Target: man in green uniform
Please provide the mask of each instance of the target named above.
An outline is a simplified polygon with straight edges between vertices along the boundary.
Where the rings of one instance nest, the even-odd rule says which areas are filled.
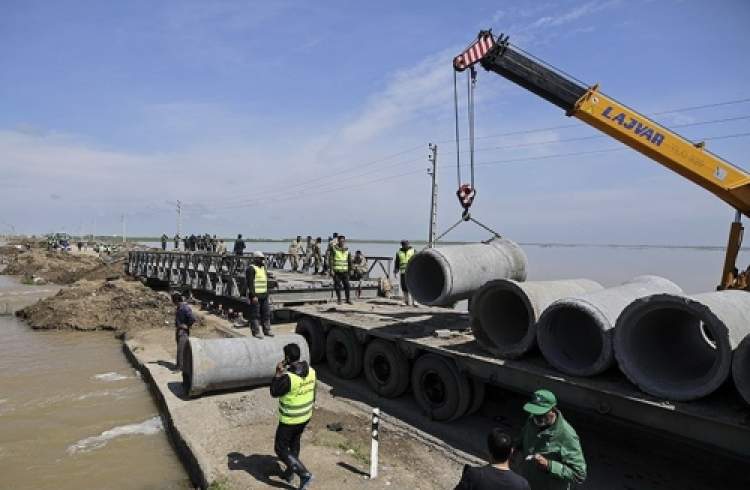
[[[314,266],[314,274],[318,274],[321,267],[322,263],[321,238],[322,237],[317,237],[315,241],[312,246],[312,258]]]
[[[286,465],[286,469],[282,476],[287,483],[291,483],[295,473],[300,479],[299,489],[307,489],[309,484],[313,477],[299,458],[301,436],[313,414],[316,386],[316,372],[306,361],[300,359],[300,350],[297,344],[287,344],[284,348],[284,359],[277,366],[275,375],[271,382],[270,392],[273,397],[279,398],[279,421],[275,435],[274,448],[279,459]]]
[[[586,464],[577,433],[563,417],[557,406],[556,396],[548,390],[537,390],[530,401],[523,406],[524,410],[529,413],[529,417],[522,431],[518,454],[522,459],[518,465],[518,473],[527,479],[533,490],[569,490],[586,479]]]
[[[401,290],[406,306],[414,305],[406,283],[406,270],[409,262],[415,254],[415,250],[410,244],[408,240],[401,240],[401,247],[397,252],[394,263],[394,275],[397,276],[400,274],[400,282]]]
[[[337,244],[332,247],[330,252],[329,261],[331,268],[331,276],[334,282],[334,288],[337,298],[338,304],[341,304],[341,289],[343,284],[347,304],[352,304],[350,293],[350,284],[349,279],[352,268],[352,258],[350,253],[345,244],[345,236],[340,234],[337,238]]]
[[[245,271],[248,294],[248,299],[250,303],[250,325],[253,337],[261,338],[265,335],[270,337],[274,336],[271,330],[270,322],[271,312],[268,294],[268,274],[265,265],[265,258],[263,253],[256,250],[253,254],[253,263]],[[262,324],[263,334],[261,334],[260,327],[261,322]]]

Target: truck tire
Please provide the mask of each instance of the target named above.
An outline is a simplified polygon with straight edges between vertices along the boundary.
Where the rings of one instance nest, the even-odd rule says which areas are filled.
[[[470,383],[466,376],[460,373],[454,362],[433,354],[425,354],[418,358],[413,367],[411,379],[413,393],[417,402],[426,414],[432,419],[440,421],[450,421],[459,418],[465,414],[472,399]]]
[[[362,345],[358,342],[353,333],[349,330],[341,328],[334,328],[328,334],[326,340],[326,357],[328,365],[334,374],[344,379],[352,379],[358,376],[362,370],[363,362],[363,350]]]
[[[471,376],[470,379],[472,395],[472,400],[470,405],[465,415],[470,415],[476,413],[481,407],[484,401],[485,395],[485,383],[478,378]]]
[[[296,333],[302,335],[307,342],[309,348],[311,363],[316,364],[324,360],[326,349],[325,332],[323,327],[318,320],[310,317],[303,317],[298,320],[295,330]]]
[[[409,363],[406,357],[398,348],[396,344],[378,339],[367,344],[364,356],[364,373],[370,387],[378,394],[386,398],[394,398],[403,394],[409,386]]]

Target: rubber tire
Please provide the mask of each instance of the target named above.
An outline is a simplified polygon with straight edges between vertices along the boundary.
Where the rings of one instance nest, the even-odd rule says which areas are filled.
[[[310,354],[310,359],[312,364],[317,364],[324,360],[326,352],[326,338],[324,329],[318,320],[306,316],[298,319],[295,331],[296,333],[302,335],[307,341]]]
[[[328,334],[326,340],[326,357],[328,365],[332,372],[339,377],[345,379],[352,379],[356,377],[361,373],[363,365],[363,348],[350,330],[342,328],[334,328]],[[336,356],[336,350],[338,346],[344,348],[346,360],[342,363]]]
[[[369,343],[365,349],[364,360],[364,372],[367,382],[374,391],[381,396],[387,398],[395,398],[400,396],[408,389],[410,369],[409,362],[405,355],[399,350],[396,344],[382,340],[376,339]],[[386,383],[381,383],[374,371],[374,363],[377,358],[381,358],[390,366],[390,375]]]
[[[434,420],[443,421],[449,421],[457,419],[465,414],[472,400],[470,383],[466,376],[460,373],[454,362],[433,354],[425,354],[418,358],[412,369],[411,382],[414,395],[417,402],[427,416]],[[438,377],[444,388],[444,401],[438,404],[431,401],[428,397],[423,383],[424,377],[428,374],[432,374]]]
[[[485,397],[485,382],[477,378],[470,375],[470,380],[472,395],[472,400],[470,405],[465,415],[471,415],[477,412],[481,407],[484,401]]]

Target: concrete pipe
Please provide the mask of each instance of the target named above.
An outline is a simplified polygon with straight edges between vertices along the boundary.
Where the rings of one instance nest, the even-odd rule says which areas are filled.
[[[416,301],[423,304],[437,306],[449,306],[458,301],[469,298],[478,289],[488,281],[507,278],[522,281],[526,278],[527,258],[520,246],[514,242],[503,238],[497,238],[484,243],[448,246],[426,249],[416,254],[409,263],[406,273],[406,281],[409,291]]]
[[[735,386],[746,403],[750,406],[750,333],[744,337],[734,352],[732,363],[732,375]]]
[[[647,393],[670,400],[682,401],[700,398],[714,392],[729,376],[733,350],[737,348],[750,331],[750,294],[742,291],[719,291],[686,297],[669,294],[661,294],[640,299],[627,307],[618,320],[615,335],[615,355],[621,369],[630,380]]]
[[[659,294],[636,300],[624,310],[617,322],[614,339],[615,355],[621,369],[630,380],[646,393],[670,400],[683,401],[698,399],[711,393],[720,387],[729,377],[733,351],[750,332],[750,293],[730,290],[699,294],[688,297],[669,294]],[[740,376],[741,390],[747,387]]]
[[[558,300],[551,304],[541,315],[537,328],[537,341],[544,357],[553,367],[567,374],[577,376],[592,376],[603,372],[614,364],[614,357],[612,343],[612,334],[616,321],[623,309],[635,300],[642,297],[660,293],[682,294],[682,289],[671,281],[657,276],[643,275],[618,286]]]
[[[190,338],[184,354],[183,383],[184,390],[191,396],[196,396],[206,392],[228,389],[253,387],[270,383],[275,371],[276,366],[283,358],[283,347],[291,342],[300,346],[301,360],[310,361],[308,347],[304,337],[296,334],[287,334],[261,339],[251,337],[208,339]]]
[[[520,282],[504,279],[489,282],[480,288],[472,297],[471,316],[471,325],[475,338],[482,347],[496,355],[507,358],[517,358],[531,350],[536,344],[536,327],[538,318],[547,306],[560,298],[604,289],[599,283],[586,279],[573,279],[569,280]]]

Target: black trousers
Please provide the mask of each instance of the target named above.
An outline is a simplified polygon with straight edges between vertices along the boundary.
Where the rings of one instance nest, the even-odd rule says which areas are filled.
[[[271,312],[269,298],[267,294],[256,297],[258,298],[258,303],[254,303],[250,301],[250,317],[251,325],[257,326],[260,322],[265,330],[270,328]]]
[[[182,371],[183,367],[183,362],[184,352],[186,347],[188,343],[189,333],[188,329],[181,328],[177,328],[175,334],[175,338],[177,346],[176,359],[176,368]]]
[[[274,448],[275,452],[279,459],[286,464],[287,470],[302,475],[308,471],[299,459],[301,437],[306,427],[308,422],[300,424],[290,425],[279,423],[275,435]]]
[[[341,289],[343,284],[346,300],[349,301],[350,299],[350,291],[349,272],[334,272],[334,287],[338,301],[342,300],[341,299]]]

